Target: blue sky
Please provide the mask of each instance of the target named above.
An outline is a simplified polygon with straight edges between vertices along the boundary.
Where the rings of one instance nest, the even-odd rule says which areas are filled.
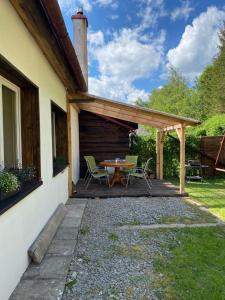
[[[224,1],[219,0],[124,0],[58,0],[63,14],[70,37],[73,38],[71,15],[76,12],[77,7],[82,6],[89,20],[88,37],[89,63],[89,92],[116,100],[132,103],[138,98],[147,99],[152,90],[161,87],[166,81],[169,66],[171,65],[178,70],[191,82],[202,72],[207,65],[211,63],[218,50],[218,32],[225,20],[225,8]]]

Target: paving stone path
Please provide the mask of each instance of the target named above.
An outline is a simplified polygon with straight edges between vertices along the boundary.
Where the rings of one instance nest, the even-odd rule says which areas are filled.
[[[67,214],[60,226],[47,252],[45,257],[40,265],[31,264],[24,274],[19,284],[11,296],[10,300],[30,300],[34,299],[41,300],[60,300],[62,297],[65,285],[67,275],[77,240],[78,233],[82,218],[86,203],[84,199],[81,203],[80,201],[69,200],[66,206],[68,210]]]

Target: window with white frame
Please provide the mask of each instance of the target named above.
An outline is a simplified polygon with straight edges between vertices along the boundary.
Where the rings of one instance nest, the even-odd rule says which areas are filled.
[[[1,168],[12,168],[16,167],[21,166],[22,161],[21,144],[21,130],[20,107],[20,89],[15,85],[1,76],[0,77],[0,162]]]

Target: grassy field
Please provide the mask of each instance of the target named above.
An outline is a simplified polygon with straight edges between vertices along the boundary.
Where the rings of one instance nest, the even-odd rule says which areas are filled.
[[[162,246],[162,254],[154,259],[154,267],[156,275],[153,286],[159,289],[158,295],[159,299],[168,300],[220,300],[225,299],[225,240],[225,232],[224,227],[208,228],[190,228],[175,230],[172,238],[168,238]]]
[[[189,194],[192,199],[196,200],[205,206],[213,213],[217,215],[221,220],[225,221],[225,175],[224,178],[220,178],[216,177],[203,180],[205,181],[203,182],[186,182],[186,190]],[[171,179],[173,180],[169,180],[176,185],[180,184],[179,183],[178,180]]]
[[[159,288],[159,299],[170,300],[220,300],[225,299],[225,227],[220,227],[208,228],[190,228],[165,231],[165,234],[173,232],[172,237],[166,240],[162,246],[162,254],[154,259],[154,267],[156,275],[156,279],[154,285]],[[213,178],[207,179],[203,182],[186,182],[186,190],[192,199],[196,200],[207,208],[213,213],[217,215],[221,220],[225,221],[225,178]],[[169,180],[176,185],[180,183],[176,180]]]

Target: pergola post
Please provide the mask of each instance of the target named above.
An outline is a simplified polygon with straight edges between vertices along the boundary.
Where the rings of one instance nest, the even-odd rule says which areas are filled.
[[[181,125],[181,127],[176,129],[180,142],[180,193],[184,193],[185,189],[185,126]]]
[[[163,180],[163,157],[164,139],[164,132],[158,131],[157,130],[156,139],[156,171],[156,175],[157,179]]]

